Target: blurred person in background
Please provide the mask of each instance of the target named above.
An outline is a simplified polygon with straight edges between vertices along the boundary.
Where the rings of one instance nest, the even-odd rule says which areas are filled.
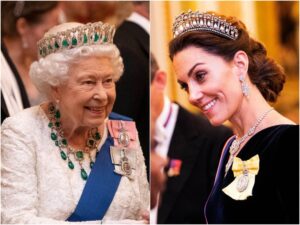
[[[21,103],[17,100],[20,109],[28,107],[30,105],[35,105],[41,103],[42,99],[38,91],[31,81],[29,74],[29,68],[32,62],[37,60],[37,48],[36,44],[38,40],[42,38],[45,32],[55,25],[59,23],[59,18],[61,11],[58,2],[36,1],[1,1],[1,36],[2,40],[1,47],[4,58],[2,60],[6,66],[7,71],[11,70],[12,72],[9,79],[7,79],[5,70],[2,74],[3,78],[1,82],[1,97],[3,101],[1,107],[1,122],[7,117],[15,113],[10,110],[10,106],[14,104],[15,99],[22,99]]]
[[[114,111],[128,116],[134,119],[137,123],[137,128],[139,132],[141,144],[144,152],[147,168],[149,164],[149,158],[147,157],[149,152],[149,74],[149,44],[150,46],[149,37],[150,28],[149,15],[149,1],[137,1],[132,3],[133,5],[133,13],[117,28],[114,40],[119,49],[124,60],[124,74],[117,84],[116,89],[119,94],[114,106]]]
[[[221,153],[221,148],[228,138],[232,135],[232,131],[228,128],[224,126],[213,127],[205,117],[192,114],[177,103],[173,102],[165,95],[165,91],[167,84],[167,74],[160,69],[153,55],[151,53],[151,117],[156,118],[153,128],[153,138],[156,145],[154,149],[155,153],[164,159],[169,159],[169,165],[165,166],[167,176],[165,190],[160,194],[157,208],[150,212],[151,223],[168,224],[200,224],[205,223],[204,212],[203,214],[204,205],[213,184],[214,175],[217,168],[217,160]]]

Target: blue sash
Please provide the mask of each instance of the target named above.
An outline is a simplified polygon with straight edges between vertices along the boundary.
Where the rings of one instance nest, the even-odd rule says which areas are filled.
[[[89,176],[78,204],[75,210],[72,214],[66,221],[80,221],[101,220],[104,216],[112,201],[119,184],[121,176],[113,172],[114,170],[114,166],[112,163],[110,153],[110,146],[114,146],[112,137],[108,136],[96,158],[96,160],[92,170],[91,171]]]

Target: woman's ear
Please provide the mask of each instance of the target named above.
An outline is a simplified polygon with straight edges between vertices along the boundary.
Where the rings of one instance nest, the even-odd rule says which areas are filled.
[[[165,72],[161,70],[157,70],[154,76],[154,77],[153,81],[152,81],[155,86],[160,89],[163,90],[165,89],[167,81],[167,76]]]
[[[52,86],[51,87],[51,93],[50,94],[53,100],[60,100],[60,96],[58,87]]]
[[[19,18],[16,23],[16,28],[18,32],[21,37],[25,35],[27,32],[28,34],[28,30],[29,26],[25,18]]]
[[[233,64],[237,70],[238,75],[246,75],[248,71],[248,69],[249,61],[248,56],[244,51],[240,50],[236,52],[233,58]]]

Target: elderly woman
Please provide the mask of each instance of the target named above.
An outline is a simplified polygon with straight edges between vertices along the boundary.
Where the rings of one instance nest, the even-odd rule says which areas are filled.
[[[46,95],[49,101],[25,110],[18,114],[5,120],[2,127],[2,190],[1,194],[2,204],[2,223],[65,223],[83,221],[90,223],[146,223],[145,211],[149,209],[149,192],[143,155],[140,146],[135,123],[128,118],[111,112],[116,97],[115,88],[115,83],[120,77],[123,71],[123,64],[117,48],[112,42],[115,27],[99,22],[94,24],[65,23],[52,28],[38,43],[40,59],[32,64],[30,74],[37,88]]]

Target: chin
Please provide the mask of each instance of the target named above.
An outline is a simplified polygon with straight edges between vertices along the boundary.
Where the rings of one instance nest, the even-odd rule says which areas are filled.
[[[220,118],[212,117],[213,118],[208,118],[209,121],[212,126],[219,126],[221,125],[226,121]]]

